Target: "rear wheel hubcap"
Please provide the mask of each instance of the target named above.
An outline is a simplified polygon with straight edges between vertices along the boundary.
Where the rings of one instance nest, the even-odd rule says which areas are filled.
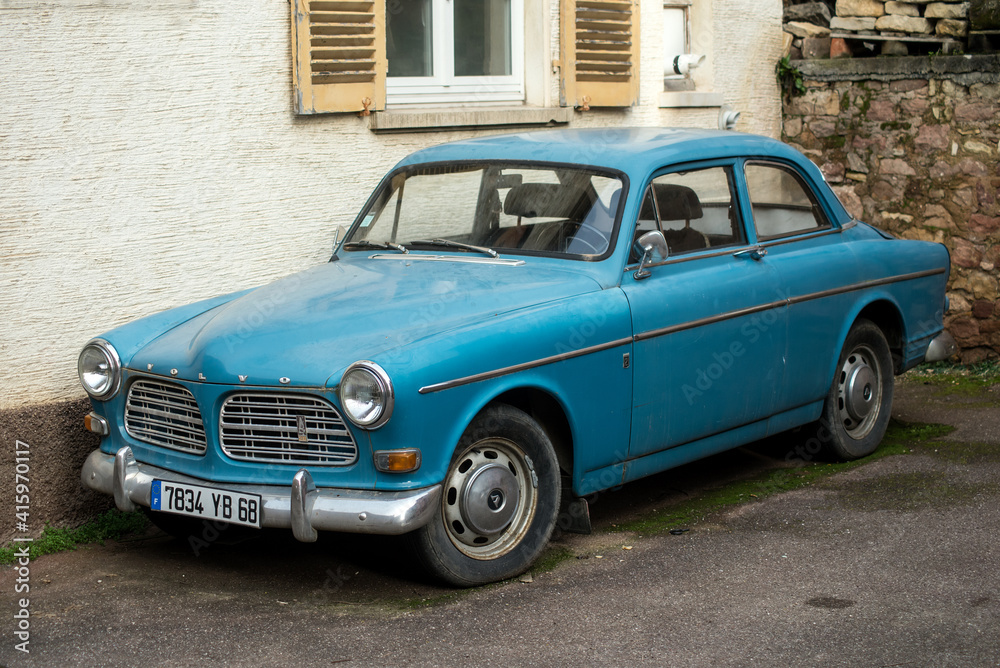
[[[838,412],[843,425],[849,436],[856,439],[864,438],[872,429],[878,417],[882,394],[880,367],[876,354],[867,346],[858,346],[846,358],[840,372],[838,384]]]

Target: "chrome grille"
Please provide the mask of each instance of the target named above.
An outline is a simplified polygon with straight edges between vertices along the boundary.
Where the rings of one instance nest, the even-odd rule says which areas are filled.
[[[206,449],[206,438],[200,410],[191,392],[179,384],[142,379],[131,384],[125,406],[125,425],[127,433],[138,440],[155,445],[190,453],[203,454]]]
[[[232,459],[294,464],[346,465],[353,463],[357,456],[357,446],[341,415],[333,406],[324,400],[310,395],[248,393],[234,395],[226,400],[222,407],[220,417],[220,442],[223,452]]]

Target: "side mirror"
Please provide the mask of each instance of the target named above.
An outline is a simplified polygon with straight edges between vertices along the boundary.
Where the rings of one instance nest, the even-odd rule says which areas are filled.
[[[658,230],[655,230],[644,233],[638,240],[639,246],[644,250],[637,270],[633,275],[636,280],[640,280],[648,277],[652,274],[646,267],[653,259],[654,253],[658,255],[660,259],[665,259],[668,255],[668,246],[662,232]]]

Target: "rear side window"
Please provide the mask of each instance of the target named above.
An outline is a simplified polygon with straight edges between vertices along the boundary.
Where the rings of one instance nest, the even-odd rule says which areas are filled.
[[[747,163],[745,173],[758,239],[770,239],[808,232],[829,227],[830,225],[818,204],[815,196],[802,180],[800,176],[791,169],[781,165],[758,163]]]

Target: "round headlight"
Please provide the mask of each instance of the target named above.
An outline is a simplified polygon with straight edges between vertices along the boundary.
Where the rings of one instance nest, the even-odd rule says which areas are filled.
[[[367,429],[376,429],[388,421],[392,413],[394,401],[394,395],[392,385],[386,372],[378,365],[371,361],[363,360],[351,365],[342,377],[339,390],[341,403],[348,417],[355,425]]]
[[[78,371],[80,380],[88,394],[95,399],[102,400],[109,399],[118,391],[121,379],[121,368],[119,356],[111,344],[101,339],[95,339],[87,344],[83,349],[78,360]]]

